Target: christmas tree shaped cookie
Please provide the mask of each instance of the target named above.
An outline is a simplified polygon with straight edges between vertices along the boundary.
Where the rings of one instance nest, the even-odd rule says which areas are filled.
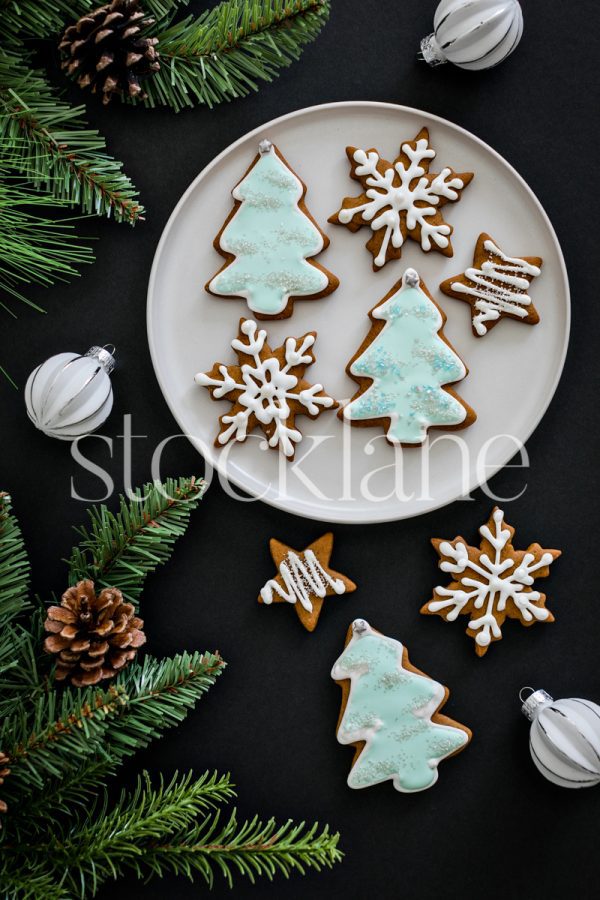
[[[364,193],[356,197],[345,198],[339,211],[329,218],[331,223],[344,225],[354,232],[365,226],[370,227],[372,233],[366,245],[373,257],[373,270],[381,269],[389,260],[400,258],[403,246],[407,237],[419,243],[423,251],[435,250],[450,258],[453,254],[450,238],[453,228],[444,221],[442,208],[446,203],[460,200],[462,190],[472,181],[473,173],[456,173],[446,166],[437,175],[428,171],[436,153],[430,146],[428,128],[423,128],[413,140],[402,144],[400,153],[393,163],[383,159],[377,150],[347,147],[346,152],[351,164],[351,177],[360,182]]]
[[[362,619],[356,619],[350,628],[344,650],[332,669],[332,678],[341,685],[343,692],[342,706],[337,728],[337,740],[343,744],[355,744],[356,752],[348,780],[350,788],[364,788],[390,779],[399,792],[415,792],[431,787],[438,779],[438,764],[444,759],[461,751],[470,741],[471,731],[466,727],[438,713],[449,697],[449,690],[412,666],[406,650],[401,643],[378,632]]]
[[[372,324],[370,332],[345,370],[359,385],[359,390],[338,415],[354,426],[384,425],[389,444],[412,446],[423,444],[429,427],[452,429],[463,428],[475,421],[477,415],[449,386],[463,379],[467,373],[466,367],[442,333],[446,315],[437,305],[414,269],[407,269],[402,278],[369,313]]]
[[[447,295],[470,303],[472,310],[472,329],[475,336],[483,338],[503,317],[512,318],[527,324],[537,324],[540,318],[528,292],[531,281],[541,274],[542,259],[538,257],[511,257],[506,255],[488,234],[482,233],[477,240],[472,265],[461,274],[448,279],[440,284],[440,289]]]
[[[325,296],[337,288],[339,280],[312,258],[329,245],[329,239],[319,228],[308,211],[304,202],[306,187],[291,169],[276,147],[264,139],[259,146],[259,153],[243,178],[233,190],[234,207],[214,242],[214,247],[227,261],[206,286],[207,291],[217,296],[245,298],[249,308],[258,319],[282,319],[292,315],[294,298],[315,299]]]

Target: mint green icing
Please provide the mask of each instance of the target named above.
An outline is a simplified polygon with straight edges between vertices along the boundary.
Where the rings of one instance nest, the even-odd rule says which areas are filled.
[[[220,295],[245,297],[252,312],[275,316],[284,310],[290,296],[309,296],[320,292],[326,288],[329,282],[328,276],[305,260],[323,250],[323,237],[312,222],[298,207],[303,191],[302,184],[271,147],[269,151],[261,154],[257,162],[234,190],[233,195],[241,204],[221,235],[219,243],[222,250],[235,256],[234,260],[211,280],[209,287],[211,291]]]
[[[438,776],[437,765],[444,758],[454,753],[468,742],[467,733],[459,728],[432,723],[431,718],[443,700],[445,691],[442,685],[429,678],[405,669],[402,664],[403,647],[400,642],[375,632],[365,621],[357,620],[352,638],[333,668],[332,676],[335,680],[352,679],[347,703],[338,731],[338,740],[344,744],[366,741],[365,746],[348,775],[348,785],[353,788],[363,788],[391,779],[396,789],[402,792],[420,791],[434,785]],[[358,633],[357,624],[366,630]]]
[[[464,421],[466,414],[465,407],[441,387],[466,377],[466,369],[458,356],[442,339],[438,333],[443,324],[442,316],[435,305],[419,286],[411,286],[410,281],[419,278],[413,270],[407,270],[397,291],[373,311],[373,316],[386,322],[378,336],[351,365],[352,374],[373,379],[372,385],[361,395],[347,405],[343,414],[350,420],[389,418],[388,439],[394,443],[420,444],[425,440],[428,427],[456,425]]]

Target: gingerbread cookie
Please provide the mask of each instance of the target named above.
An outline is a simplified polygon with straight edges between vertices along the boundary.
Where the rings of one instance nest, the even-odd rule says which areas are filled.
[[[445,222],[441,209],[446,203],[459,201],[462,191],[474,177],[472,172],[457,174],[450,168],[443,168],[439,174],[430,173],[429,168],[436,154],[429,144],[429,131],[423,127],[414,140],[402,144],[400,154],[392,163],[382,158],[377,150],[346,147],[351,166],[351,177],[360,182],[363,190],[359,196],[344,198],[341,209],[328,220],[333,223],[344,225],[354,232],[365,226],[370,227],[372,234],[366,245],[373,257],[373,268],[376,272],[390,260],[400,258],[406,237],[419,242],[423,251],[436,250],[448,257],[454,255],[450,239],[453,228]]]
[[[226,399],[232,404],[230,412],[220,417],[220,430],[215,440],[215,446],[220,447],[232,440],[243,442],[258,424],[267,437],[269,446],[280,450],[287,458],[292,459],[302,435],[295,427],[295,417],[300,414],[315,419],[325,409],[338,407],[338,403],[325,393],[321,384],[311,384],[304,379],[305,369],[315,361],[313,347],[317,334],[311,331],[300,338],[288,337],[282,346],[272,351],[267,342],[267,332],[251,320],[240,319],[239,335],[230,343],[238,358],[238,363],[227,366],[217,362],[209,372],[195,374],[196,383],[209,389],[212,399]]]
[[[326,533],[302,551],[298,551],[274,539],[270,540],[270,552],[279,573],[274,578],[269,580],[260,591],[258,602],[266,604],[287,602],[294,604],[298,617],[306,629],[312,632],[316,626],[325,597],[353,592],[357,587],[350,579],[330,568],[329,564],[333,546],[333,533]]]
[[[476,420],[476,414],[450,386],[466,377],[468,370],[443,334],[446,317],[430,295],[415,269],[407,269],[402,278],[370,312],[371,330],[345,370],[359,385],[359,389],[351,400],[338,414],[344,421],[356,426],[384,425],[388,442],[393,445],[413,446],[420,445],[425,441],[428,428],[458,429],[466,427]]]
[[[546,596],[531,587],[535,580],[549,575],[549,566],[562,552],[558,550],[546,550],[536,543],[530,545],[526,551],[515,549],[512,544],[515,529],[505,523],[503,511],[495,507],[487,524],[478,529],[482,538],[479,548],[471,546],[460,536],[451,541],[433,539],[432,543],[440,558],[439,568],[453,576],[452,582],[446,587],[436,586],[432,599],[420,609],[423,614],[438,614],[448,621],[455,621],[460,614],[470,616],[466,633],[474,639],[477,656],[484,656],[491,643],[502,638],[502,626],[507,617],[517,619],[526,627],[538,622],[552,622],[555,618],[545,606]]]
[[[541,320],[528,292],[531,281],[541,274],[542,259],[538,257],[512,257],[505,255],[492,238],[483,232],[478,238],[473,257],[473,265],[460,275],[447,279],[440,284],[440,289],[449,296],[468,302],[472,308],[472,329],[475,336],[484,337],[503,317],[512,318],[530,325],[536,324]]]
[[[259,152],[249,169],[233,191],[234,207],[214,242],[214,247],[227,261],[206,286],[206,290],[216,296],[245,298],[249,308],[258,319],[281,319],[292,315],[294,298],[316,299],[332,292],[340,284],[336,277],[312,258],[329,246],[329,240],[313,219],[305,206],[306,187],[292,170],[277,148],[266,139],[259,143]]]
[[[394,788],[401,792],[416,792],[431,787],[438,779],[438,763],[463,750],[471,740],[471,731],[465,726],[438,713],[449,697],[449,690],[410,664],[406,648],[399,642],[376,631],[362,618],[352,623],[347,636],[345,649],[332,669],[332,678],[341,685],[343,692],[342,705],[337,728],[337,737],[340,744],[355,744],[356,751],[348,779],[348,786],[359,789],[392,779]]]

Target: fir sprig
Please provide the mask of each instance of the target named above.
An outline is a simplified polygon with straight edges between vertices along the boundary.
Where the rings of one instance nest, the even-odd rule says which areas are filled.
[[[55,216],[57,208],[69,206],[66,202],[39,190],[23,179],[7,175],[0,161],[0,292],[21,302],[41,312],[45,311],[21,292],[24,285],[36,284],[48,286],[58,281],[64,281],[79,274],[78,267],[93,261],[93,252],[74,232],[72,223],[68,220],[59,221],[45,214],[50,208]],[[14,316],[13,310],[0,299],[0,308]],[[3,149],[3,143],[0,137],[0,155]]]
[[[44,39],[61,28],[64,22],[75,16],[79,16],[92,7],[95,0],[52,0],[52,3],[45,3],[38,0],[0,0],[0,41],[18,43],[23,39]]]
[[[132,871],[141,879],[152,875],[162,877],[168,873],[194,878],[198,874],[212,887],[216,870],[232,887],[235,874],[246,876],[252,882],[262,876],[271,880],[278,872],[287,877],[295,870],[302,874],[308,869],[320,870],[341,861],[342,854],[338,847],[339,837],[316,823],[309,827],[291,822],[279,825],[272,819],[264,823],[257,817],[239,824],[235,810],[222,825],[219,812],[206,816],[206,811],[236,795],[228,776],[206,773],[199,778],[190,773],[182,777],[175,775],[167,785],[161,778],[155,787],[147,773],[143,773],[132,793],[123,792],[115,805],[110,809],[105,798],[98,804],[84,810],[66,826],[60,827],[43,843],[23,841],[13,844],[9,839],[5,847],[14,854],[13,864],[19,866],[21,856],[36,862],[40,879],[52,871],[68,896],[84,897],[95,893],[104,882]]]
[[[213,683],[225,665],[219,655],[197,653],[185,653],[160,661],[146,655],[141,663],[134,663],[118,676],[107,689],[90,689],[64,692],[51,689],[37,698],[30,709],[21,707],[11,716],[5,717],[0,728],[0,746],[10,759],[11,776],[3,793],[5,799],[19,801],[44,789],[48,780],[68,778],[75,770],[80,778],[85,774],[85,759],[89,758],[95,768],[98,759],[118,764],[136,751],[145,747],[165,730],[179,724]]]
[[[23,613],[29,607],[28,594],[30,575],[30,568],[22,534],[16,519],[11,510],[11,496],[5,492],[0,492],[0,630],[4,629],[17,616]]]
[[[161,69],[143,84],[149,97],[144,101],[148,106],[167,105],[178,111],[199,103],[211,107],[221,102],[245,96],[258,88],[261,81],[272,81],[279,69],[286,67],[299,57],[305,45],[315,39],[328,18],[330,9],[329,0],[226,0],[197,18],[190,16],[166,29],[153,28],[150,32],[159,38],[158,50],[161,58]]]
[[[117,587],[129,601],[137,603],[147,575],[169,558],[174,543],[186,530],[190,514],[197,506],[205,487],[204,480],[193,477],[179,480],[168,479],[165,484],[151,483],[136,491],[129,500],[121,496],[119,512],[115,515],[105,505],[92,507],[88,512],[91,520],[90,526],[77,528],[80,540],[69,561],[69,583],[72,585],[85,578],[91,578],[98,587]]]
[[[229,776],[189,774],[155,782],[144,772],[132,792],[126,792],[111,806],[106,783],[123,761],[183,720],[215,681],[225,664],[218,653],[182,653],[168,659],[136,658],[107,685],[76,690],[58,686],[37,659],[42,645],[41,608],[27,618],[29,570],[22,536],[10,509],[10,497],[0,492],[0,739],[2,778],[0,788],[0,895],[8,900],[68,900],[92,896],[106,880],[130,872],[142,877],[175,874],[203,878],[210,886],[217,871],[231,884],[236,873],[252,879],[330,866],[342,859],[337,836],[316,825],[264,823],[257,817],[239,824],[235,811],[222,821],[218,808],[235,794]],[[189,478],[148,485],[113,516],[103,507],[92,512],[92,529],[81,531],[82,542],[71,558],[75,573],[122,580],[137,598],[147,573],[169,557],[204,489],[203,482]]]
[[[144,210],[137,199],[139,193],[122,170],[122,164],[106,153],[106,144],[99,132],[85,127],[85,106],[73,107],[61,99],[40,70],[32,68],[29,58],[13,49],[0,48],[0,137],[5,153],[10,152],[12,166],[34,185],[50,194],[62,203],[80,207],[84,213],[107,216],[133,224],[142,216]]]
[[[244,876],[254,883],[259,876],[271,880],[278,873],[288,877],[294,870],[304,875],[307,869],[321,870],[342,860],[342,852],[338,849],[339,835],[331,833],[326,826],[320,830],[317,822],[308,828],[304,823],[279,825],[272,819],[265,823],[257,817],[240,823],[235,810],[222,825],[219,812],[207,817],[199,824],[194,824],[187,809],[174,810],[171,798],[166,797],[173,820],[186,821],[185,826],[176,831],[164,817],[142,815],[136,820],[134,804],[106,815],[107,827],[101,820],[94,823],[92,842],[82,841],[81,822],[70,843],[65,844],[69,854],[77,859],[81,870],[88,877],[92,890],[108,878],[126,874],[129,868],[141,879],[151,875],[162,877],[169,873],[193,879],[199,874],[212,888],[215,872],[220,873],[232,888],[235,874]],[[143,801],[147,806],[159,809],[160,805],[149,790]],[[135,826],[129,830],[133,812]]]

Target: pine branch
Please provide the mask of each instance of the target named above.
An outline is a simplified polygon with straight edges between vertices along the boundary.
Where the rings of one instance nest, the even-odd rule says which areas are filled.
[[[41,39],[48,38],[49,34],[61,30],[68,21],[79,16],[95,5],[95,0],[54,0],[50,3],[39,0],[0,0],[0,40],[14,42],[23,39],[37,38]]]
[[[127,500],[121,496],[119,512],[115,515],[103,505],[88,510],[92,525],[76,529],[80,537],[80,544],[73,550],[69,563],[69,584],[73,585],[85,578],[91,578],[98,587],[118,587],[127,599],[134,603],[138,602],[146,576],[170,558],[175,541],[186,531],[191,511],[196,508],[205,488],[205,481],[193,477],[146,484],[142,490],[136,489],[135,499]]]
[[[0,162],[0,291],[40,312],[45,311],[25,296],[20,290],[21,286],[34,283],[47,286],[79,275],[76,266],[93,262],[92,250],[81,243],[68,220],[57,221],[44,215],[34,214],[34,210],[43,212],[48,208],[66,207],[66,203],[40,191],[19,179],[7,176]],[[14,317],[12,310],[0,299],[0,307]],[[0,155],[5,148],[0,137]]]
[[[48,874],[64,877],[73,895],[83,898],[94,893],[108,878],[116,878],[131,870],[140,878],[152,875],[161,877],[168,872],[190,878],[199,873],[211,887],[215,870],[220,871],[231,887],[236,872],[247,877],[254,883],[257,877],[264,876],[271,880],[278,872],[287,877],[295,870],[303,874],[309,867],[318,871],[341,860],[342,854],[338,847],[339,836],[315,824],[307,829],[304,823],[278,826],[273,819],[264,824],[257,817],[239,825],[234,811],[225,824],[221,826],[218,812],[198,821],[200,815],[235,795],[228,777],[206,773],[198,779],[191,773],[181,778],[175,776],[167,786],[161,778],[158,787],[154,786],[145,772],[131,795],[124,792],[110,811],[105,798],[101,806],[95,806],[57,830],[45,835],[43,842],[5,842],[4,849],[26,858],[46,860]]]
[[[19,624],[7,626],[0,631],[0,719],[11,715],[17,710],[22,709],[24,704],[43,692],[42,679],[39,664],[39,658],[41,654],[42,629],[39,615],[36,613],[27,626]]]
[[[45,783],[43,791],[24,798],[16,808],[12,807],[5,828],[9,841],[19,844],[32,839],[42,839],[47,837],[48,829],[64,823],[66,819],[94,806],[97,801],[98,791],[104,789],[108,782],[117,772],[118,764],[110,759],[97,758],[89,760],[60,778],[55,778]]]
[[[59,98],[41,71],[32,68],[26,54],[0,47],[0,140],[6,153],[10,151],[12,166],[35,186],[46,191],[63,204],[80,207],[84,213],[110,217],[133,224],[142,217],[143,208],[137,201],[138,193],[128,177],[122,172],[122,164],[106,153],[106,144],[98,131],[85,128],[85,107],[73,107]]]
[[[3,798],[10,804],[22,803],[26,797],[43,790],[48,782],[67,779],[69,775],[86,769],[88,760],[93,768],[99,760],[115,765],[146,746],[166,729],[180,723],[195,704],[212,685],[225,664],[218,654],[196,654],[185,653],[161,661],[146,656],[142,663],[133,663],[112,682],[109,688],[60,692],[50,689],[33,703],[33,712],[21,709],[3,720],[0,729],[0,746],[9,757],[11,773],[3,788]]]
[[[211,107],[221,102],[245,96],[258,88],[260,81],[272,81],[280,69],[288,66],[300,56],[304,46],[316,38],[329,16],[330,0],[227,0],[196,18],[190,16],[164,30],[159,22],[150,32],[159,38],[158,50],[161,58],[161,69],[143,83],[149,97],[144,101],[148,106],[169,105],[177,111],[199,103]]]
[[[0,636],[9,623],[26,610],[28,606],[28,595],[30,576],[30,568],[22,534],[16,519],[11,512],[11,498],[7,492],[0,492]]]
[[[253,884],[257,877],[267,877],[270,881],[278,873],[288,877],[294,870],[302,874],[308,869],[320,870],[342,860],[342,852],[338,849],[339,833],[332,834],[326,825],[320,832],[317,822],[308,829],[303,821],[296,826],[291,820],[279,827],[273,818],[265,824],[256,817],[239,825],[235,810],[226,823],[220,827],[218,812],[170,841],[161,843],[157,842],[145,846],[143,856],[131,858],[129,865],[138,877],[143,877],[149,871],[162,878],[166,873],[187,876],[190,880],[199,873],[212,888],[215,870],[220,872],[232,888],[234,873],[246,876]]]
[[[56,882],[52,875],[48,874],[45,860],[28,860],[24,862],[21,857],[14,856],[10,858],[5,854],[0,865],[0,896],[5,900],[69,900],[69,896],[61,884]]]

